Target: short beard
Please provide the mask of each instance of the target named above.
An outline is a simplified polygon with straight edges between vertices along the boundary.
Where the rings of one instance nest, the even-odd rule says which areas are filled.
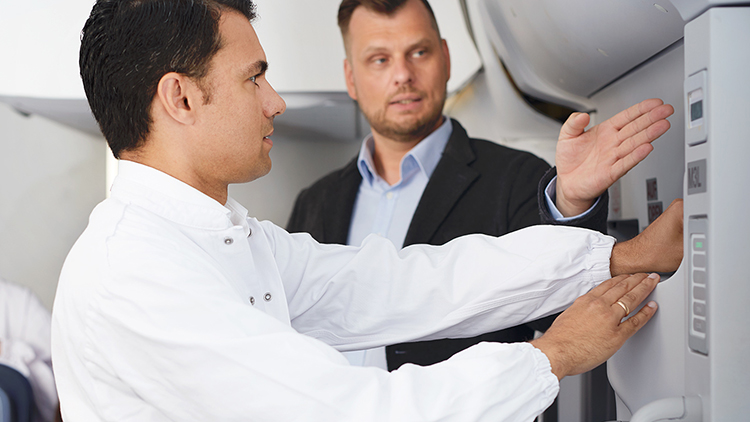
[[[420,141],[432,133],[437,127],[442,118],[442,107],[444,103],[445,97],[443,97],[443,101],[439,101],[435,109],[421,119],[400,124],[389,121],[385,118],[385,111],[382,112],[370,113],[360,108],[368,121],[373,131],[389,139],[399,142],[408,143],[406,142]]]

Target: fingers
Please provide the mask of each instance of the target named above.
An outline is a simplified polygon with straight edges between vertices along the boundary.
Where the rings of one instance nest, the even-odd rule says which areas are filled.
[[[670,114],[673,109],[670,105],[664,105],[657,110],[664,111],[653,117],[651,114],[643,116],[625,127],[617,135],[619,142],[616,155],[619,157],[624,157],[641,147],[649,144],[660,137],[670,129],[671,125],[666,119]],[[657,118],[656,116],[660,116],[666,114],[666,117]]]
[[[590,121],[590,116],[585,113],[572,113],[566,121],[563,126],[560,132],[560,138],[573,138],[581,135]]]
[[[654,316],[658,307],[655,301],[651,301],[639,311],[627,320],[620,324],[620,329],[626,336],[628,338],[635,334],[639,330]]]
[[[662,105],[639,117],[619,130],[618,137],[620,141],[619,152],[619,156],[624,156],[640,146],[644,144],[652,142],[668,131],[672,125],[665,119],[673,114],[674,109],[670,104]]]
[[[651,274],[647,276],[644,274],[636,274],[627,278],[616,285],[605,294],[601,298],[606,301],[612,301],[612,308],[614,313],[621,319],[628,315],[630,311],[634,310],[653,290],[658,283],[660,277],[656,274]]]
[[[643,101],[617,114],[610,119],[610,122],[616,130],[621,130],[627,125],[640,117],[663,104],[663,101],[657,98],[651,98]]]
[[[674,113],[674,108],[668,104],[662,104],[641,115],[618,130],[620,131],[620,139],[625,139],[640,133],[648,135],[647,138],[653,140],[662,135],[669,127],[668,121],[664,120]]]
[[[592,289],[588,294],[596,297],[600,297],[609,291],[613,287],[630,276],[626,274],[622,274],[624,275],[619,275],[603,282],[598,286]]]
[[[608,290],[601,295],[602,299],[612,304],[621,299],[642,284],[650,284],[655,287],[658,282],[659,278],[658,274],[653,274],[649,275],[642,273],[615,277],[619,280],[612,285]],[[625,303],[630,309],[634,309],[648,294],[639,298],[634,296]],[[640,299],[638,302],[634,303],[636,299]]]
[[[650,143],[645,143],[632,150],[621,155],[623,155],[612,167],[612,179],[617,180],[623,176],[649,155],[654,148]]]
[[[626,125],[617,135],[619,142],[615,150],[616,163],[613,167],[613,171],[612,178],[617,179],[624,175],[649,155],[653,148],[651,143],[668,131],[671,126],[669,122],[665,119],[672,114],[674,110],[671,105],[661,105],[646,114],[642,115],[632,122]]]
[[[651,293],[658,283],[659,279],[658,274],[641,274],[621,275],[605,281],[595,288],[591,290],[590,295],[599,297],[612,311],[618,320],[623,318],[629,314],[625,310],[632,311]],[[618,304],[618,300],[622,305]]]
[[[659,99],[649,99],[633,106],[613,117],[609,121],[614,129],[618,131],[617,138],[619,142],[616,155],[621,162],[617,171],[619,178],[626,173],[647,156],[653,148],[646,146],[664,134],[670,127],[670,123],[665,119],[674,113],[674,109],[671,105],[665,104]]]

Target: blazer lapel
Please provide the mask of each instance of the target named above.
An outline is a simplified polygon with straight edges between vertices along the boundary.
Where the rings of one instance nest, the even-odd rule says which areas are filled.
[[[326,194],[326,198],[325,215],[323,216],[324,234],[324,238],[323,243],[331,243],[346,244],[348,239],[348,234],[350,226],[354,205],[362,178],[357,167],[357,158],[356,158],[342,169],[338,185],[330,186]]]
[[[404,242],[404,246],[419,243],[429,243],[432,238],[453,207],[462,195],[480,174],[468,165],[475,160],[475,155],[469,144],[469,138],[465,130],[456,120],[452,120],[453,130],[442,156],[427,185],[414,214]]]

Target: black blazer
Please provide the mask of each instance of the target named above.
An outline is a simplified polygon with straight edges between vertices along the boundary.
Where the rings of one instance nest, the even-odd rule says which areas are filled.
[[[465,130],[457,121],[452,120],[453,130],[442,156],[425,189],[413,216],[403,246],[419,243],[440,245],[462,235],[477,233],[498,236],[529,226],[542,223],[555,224],[543,199],[543,190],[555,173],[545,161],[529,153],[508,148],[488,141],[469,138]],[[354,204],[361,180],[356,157],[344,167],[327,175],[299,194],[287,227],[289,232],[309,232],[318,242],[346,244]],[[529,341],[533,337],[534,329],[545,330],[555,316],[524,325],[465,339],[448,339],[398,344],[386,347],[388,369],[393,370],[405,363],[428,365],[439,362],[472,345],[482,341],[509,342]],[[607,201],[606,193],[594,211],[584,218],[566,224],[606,231]]]

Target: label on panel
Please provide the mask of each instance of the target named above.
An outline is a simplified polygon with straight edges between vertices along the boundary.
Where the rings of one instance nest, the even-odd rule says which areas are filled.
[[[705,193],[707,190],[707,160],[704,159],[699,160],[687,163],[687,191],[688,195],[700,193]]]

